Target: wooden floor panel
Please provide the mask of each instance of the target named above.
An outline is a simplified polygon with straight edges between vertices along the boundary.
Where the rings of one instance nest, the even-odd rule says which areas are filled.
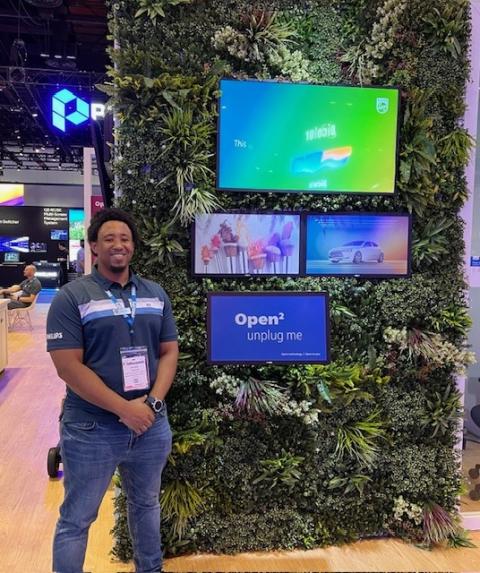
[[[0,573],[48,573],[51,569],[51,539],[63,494],[62,479],[50,480],[47,475],[46,462],[48,449],[58,443],[58,416],[64,391],[64,384],[58,379],[45,349],[45,320],[48,304],[38,304],[35,311],[33,332],[22,326],[9,334],[9,367],[0,377],[0,516]],[[308,572],[394,572],[433,571],[480,572],[480,549],[444,550],[424,551],[395,540],[368,540],[345,546],[309,551],[264,553],[229,556],[198,555],[168,559],[165,564],[165,571],[182,573],[205,572]],[[102,505],[98,520],[91,528],[85,570],[94,573],[125,573],[133,571],[133,565],[113,562],[109,554],[112,544],[110,533],[113,522],[112,494],[110,490]],[[480,547],[480,533],[473,533],[473,538]]]

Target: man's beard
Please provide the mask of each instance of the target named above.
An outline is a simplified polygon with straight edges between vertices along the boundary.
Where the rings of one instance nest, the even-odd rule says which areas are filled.
[[[121,274],[123,272],[128,268],[128,264],[120,266],[116,266],[110,265],[109,268],[110,272],[117,274]]]

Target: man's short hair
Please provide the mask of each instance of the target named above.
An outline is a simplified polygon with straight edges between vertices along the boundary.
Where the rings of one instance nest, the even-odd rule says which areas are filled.
[[[96,242],[98,239],[98,234],[99,230],[103,224],[109,221],[119,221],[125,223],[129,228],[132,234],[132,238],[135,245],[138,244],[139,237],[135,222],[132,216],[128,213],[118,208],[104,208],[96,213],[92,218],[87,231],[88,243]]]

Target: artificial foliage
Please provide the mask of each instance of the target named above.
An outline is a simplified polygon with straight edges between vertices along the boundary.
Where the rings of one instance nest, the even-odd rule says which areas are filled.
[[[464,169],[473,143],[462,125],[464,91],[468,73],[470,20],[468,0],[310,0],[295,2],[284,0],[109,0],[113,63],[105,90],[111,96],[117,115],[114,161],[118,205],[130,211],[140,223],[142,238],[133,262],[138,272],[161,283],[170,295],[178,325],[181,354],[178,374],[167,401],[175,442],[159,495],[163,513],[162,531],[167,554],[208,550],[223,553],[252,550],[311,548],[375,536],[398,536],[426,546],[441,543],[462,546],[468,543],[460,527],[456,507],[462,479],[454,445],[461,410],[454,377],[473,359],[464,343],[468,328],[462,272],[463,228],[458,213],[467,196]],[[393,197],[304,194],[220,193],[215,190],[215,176],[218,82],[223,77],[356,85],[393,85],[402,89],[397,194]],[[234,208],[262,210],[409,212],[413,214],[412,277],[402,279],[308,278],[194,279],[189,275],[190,245],[189,224],[195,214]],[[206,293],[218,290],[243,291],[279,290],[328,291],[331,301],[332,363],[324,366],[207,366],[206,361]],[[114,530],[114,553],[123,560],[132,556],[125,521],[125,500],[121,494],[116,499],[118,520]]]

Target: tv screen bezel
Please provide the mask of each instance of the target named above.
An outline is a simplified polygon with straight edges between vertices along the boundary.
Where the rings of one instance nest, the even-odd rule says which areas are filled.
[[[192,220],[190,231],[191,244],[190,269],[191,277],[196,278],[231,278],[250,278],[298,277],[302,277],[302,243],[303,239],[302,232],[302,212],[298,211],[272,210],[257,210],[233,209],[228,211],[199,214],[200,216],[217,215],[256,215],[260,216],[265,215],[289,215],[298,217],[298,230],[299,234],[298,249],[298,273],[293,274],[289,273],[254,274],[248,273],[196,273],[195,268],[196,239],[195,235],[196,225],[196,219]]]
[[[301,276],[306,277],[345,277],[361,279],[381,279],[404,278],[409,278],[412,273],[412,215],[409,213],[389,212],[363,211],[358,212],[354,211],[349,211],[335,212],[330,211],[326,212],[302,212],[301,235],[303,237],[301,267]],[[309,217],[314,217],[317,216],[361,216],[403,217],[408,219],[407,256],[407,272],[404,274],[394,274],[384,273],[380,274],[362,273],[307,273],[307,252],[308,232],[307,225]]]
[[[304,365],[313,364],[327,364],[331,362],[331,330],[330,307],[330,300],[329,293],[325,291],[250,291],[246,292],[232,291],[212,291],[207,293],[207,318],[206,323],[207,345],[207,364],[212,365],[257,365],[261,364],[276,365],[285,365],[300,364]],[[212,320],[211,311],[212,313],[211,298],[220,296],[236,296],[240,297],[251,296],[285,297],[306,296],[317,296],[322,297],[325,301],[325,330],[326,360],[299,361],[295,360],[284,361],[270,360],[241,360],[237,361],[227,360],[212,360],[212,339],[211,334]]]
[[[290,82],[254,79],[239,79],[223,77],[219,79],[218,89],[220,94],[217,101],[217,117],[216,158],[215,187],[217,191],[226,192],[253,193],[258,192],[262,193],[289,194],[308,194],[316,196],[331,195],[341,194],[351,196],[376,196],[395,197],[398,192],[399,160],[401,105],[401,88],[398,86],[374,86],[370,85],[366,86],[355,86],[343,84],[316,84],[308,82]],[[246,188],[240,187],[236,188],[224,187],[220,187],[220,166],[221,162],[220,153],[221,123],[221,104],[222,92],[221,85],[223,81],[240,82],[299,85],[305,85],[328,88],[326,87],[353,89],[384,89],[397,91],[398,94],[396,116],[396,130],[394,160],[395,164],[394,170],[393,191],[389,192],[378,192],[334,190],[323,191],[278,189],[262,188]]]

